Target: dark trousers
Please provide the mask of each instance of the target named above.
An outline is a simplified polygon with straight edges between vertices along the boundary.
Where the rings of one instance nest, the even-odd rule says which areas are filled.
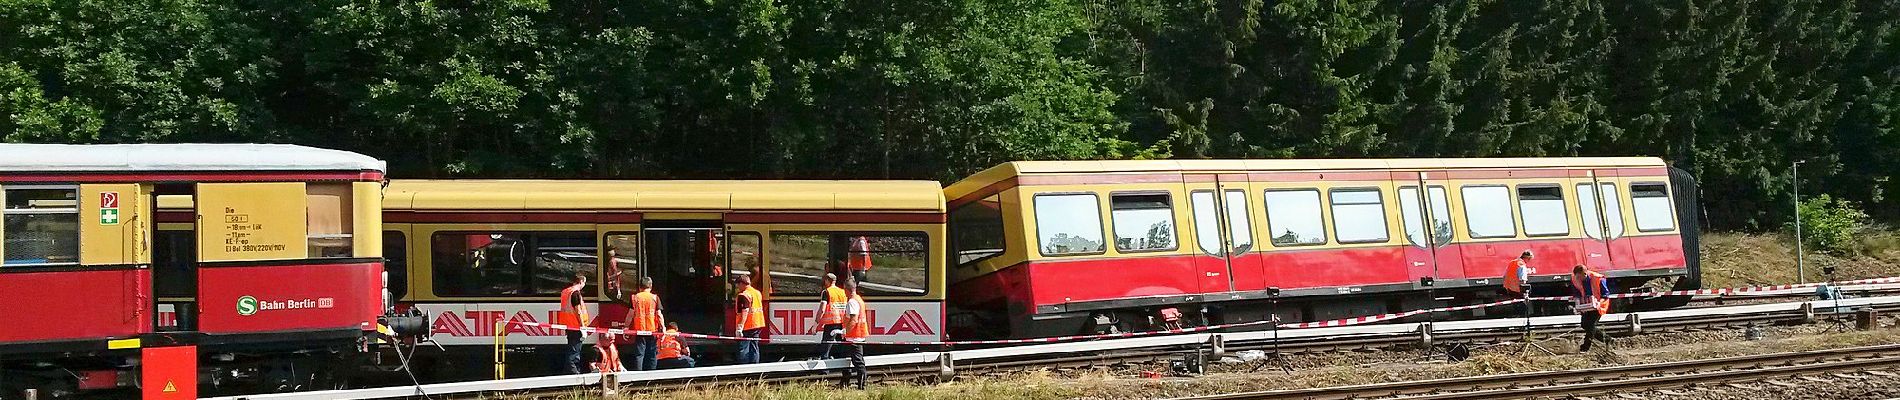
[[[1598,323],[1602,317],[1601,311],[1592,311],[1582,314],[1581,313],[1582,327],[1586,333],[1579,348],[1580,351],[1588,351],[1594,341],[1600,340],[1607,344],[1609,343],[1609,338],[1600,331],[1598,327]]]
[[[752,340],[742,340],[738,342],[739,347],[737,357],[737,362],[743,364],[758,363],[760,358],[760,342]],[[763,328],[742,331],[742,337],[749,338],[758,338],[762,337]]]
[[[658,369],[664,369],[691,368],[695,367],[696,363],[692,356],[682,355],[675,358],[662,359],[658,360]]]
[[[843,340],[843,328],[841,324],[826,324],[822,326],[820,339],[822,343],[820,350],[821,358],[826,359],[835,358],[833,354],[834,345]]]
[[[567,331],[567,345],[564,355],[563,371],[569,374],[578,374],[589,371],[583,367],[583,356],[582,352],[584,347],[582,342],[583,336],[581,332],[575,331]]]
[[[864,389],[866,385],[866,379],[868,374],[866,370],[866,362],[864,356],[864,344],[854,342],[843,345],[848,348],[851,367],[842,371],[840,378],[840,386],[851,386],[854,379],[855,385],[858,389]]]
[[[650,335],[634,336],[634,353],[633,364],[630,369],[636,371],[649,371],[658,369],[657,356],[658,356],[657,345],[657,337]]]

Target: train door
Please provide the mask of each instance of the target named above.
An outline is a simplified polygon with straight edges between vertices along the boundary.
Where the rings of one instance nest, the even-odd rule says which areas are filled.
[[[191,331],[196,329],[197,255],[196,213],[192,195],[194,187],[188,184],[160,184],[155,187],[152,204],[156,204],[152,229],[152,259],[154,292],[157,296],[154,326],[156,331]]]
[[[1407,272],[1414,282],[1422,288],[1421,279],[1428,278],[1435,282],[1441,280],[1461,280],[1466,278],[1463,267],[1462,253],[1459,247],[1454,246],[1453,214],[1450,209],[1449,196],[1444,172],[1404,172],[1394,174],[1401,219],[1407,243],[1405,260]],[[1427,188],[1421,193],[1420,187]]]
[[[1195,233],[1197,254],[1195,263],[1198,270],[1200,292],[1207,293],[1264,289],[1266,279],[1258,257],[1247,257],[1253,247],[1252,222],[1248,208],[1246,176],[1241,174],[1204,174],[1184,176],[1189,199],[1192,225]]]
[[[1584,259],[1583,264],[1597,271],[1607,271],[1617,269],[1629,269],[1632,265],[1630,245],[1624,238],[1627,230],[1624,225],[1623,197],[1618,189],[1622,182],[1614,169],[1593,170],[1589,177],[1576,180],[1577,202],[1586,239],[1583,246]]]
[[[719,221],[649,221],[642,230],[644,262],[640,264],[639,276],[652,279],[654,283],[653,291],[661,300],[665,319],[670,322],[677,322],[682,332],[709,333],[722,332],[727,324],[730,292],[726,272],[725,231]]]
[[[764,266],[765,252],[762,239],[762,232],[766,232],[765,225],[734,224],[726,226],[724,246],[729,269],[727,273],[735,281],[740,274],[750,278],[751,286],[767,299],[760,300],[769,324],[771,320],[770,299],[771,288],[770,275]],[[740,287],[733,281],[725,298],[726,304],[725,310],[726,334],[732,334],[738,330],[743,321],[739,320],[741,304],[737,300]],[[766,329],[766,337],[770,336],[770,329]]]

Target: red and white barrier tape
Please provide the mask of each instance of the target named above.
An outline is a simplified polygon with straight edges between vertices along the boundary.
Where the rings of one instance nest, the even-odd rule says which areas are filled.
[[[1022,339],[965,341],[864,341],[859,343],[877,345],[906,345],[929,346],[954,345],[985,345],[1047,343],[1112,338],[1124,338],[1193,333],[1215,330],[1268,324],[1269,320],[1153,331],[1087,335],[1078,335]],[[1394,320],[1430,313],[1462,311],[1520,303],[1526,299],[1510,299],[1480,304],[1444,307],[1313,322],[1280,324],[1281,329],[1300,329],[1350,326]],[[1808,283],[1757,287],[1710,289],[1658,292],[1613,294],[1610,298],[1640,298],[1710,294],[1735,295],[1823,286],[1829,283]],[[593,334],[628,335],[653,335],[652,331],[636,331],[614,328],[580,327],[534,322],[508,321],[509,324],[542,327]],[[826,342],[815,340],[754,338],[684,333],[679,333],[678,337],[725,341],[755,341],[766,343],[820,344]],[[1833,286],[1900,283],[1900,276],[1833,282]],[[1573,296],[1530,297],[1529,301],[1571,301]]]

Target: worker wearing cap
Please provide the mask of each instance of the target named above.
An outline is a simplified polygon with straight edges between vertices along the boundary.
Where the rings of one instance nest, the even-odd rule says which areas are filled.
[[[1528,300],[1529,294],[1529,285],[1530,277],[1535,273],[1535,269],[1530,263],[1535,257],[1532,251],[1527,249],[1522,252],[1520,256],[1509,261],[1503,275],[1504,280],[1503,287],[1508,297],[1512,298],[1523,299],[1522,309],[1528,316],[1531,311],[1531,305]]]
[[[743,271],[735,271],[734,280],[739,286],[735,302],[738,329],[737,336],[749,339],[761,338],[766,327],[765,311],[762,293],[751,285],[751,274]],[[759,352],[760,342],[756,340],[738,340],[737,362],[743,364],[759,362]]]
[[[1606,345],[1610,343],[1610,339],[1598,329],[1597,325],[1603,315],[1609,313],[1610,301],[1607,295],[1607,283],[1603,274],[1589,270],[1585,265],[1578,265],[1573,268],[1571,280],[1575,305],[1573,310],[1580,314],[1585,336],[1578,350],[1587,352],[1595,340],[1602,340]]]

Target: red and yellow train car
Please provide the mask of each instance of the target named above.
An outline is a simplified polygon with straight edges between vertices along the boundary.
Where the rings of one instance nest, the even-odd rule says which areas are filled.
[[[734,318],[732,274],[740,271],[754,276],[754,285],[765,295],[770,338],[815,339],[813,318],[822,274],[849,274],[847,258],[864,257],[871,269],[862,288],[871,310],[874,339],[924,341],[942,339],[944,283],[943,203],[941,186],[930,181],[586,181],[564,180],[394,180],[390,183],[384,225],[393,291],[401,307],[419,310],[431,318],[433,338],[448,348],[448,354],[422,353],[432,363],[487,365],[497,333],[518,351],[566,343],[563,332],[532,326],[504,325],[497,330],[497,322],[553,322],[558,294],[575,272],[591,276],[586,298],[595,308],[593,326],[611,327],[623,322],[639,278],[652,277],[668,321],[678,322],[683,332],[732,335]],[[559,352],[545,348],[540,357],[510,356],[510,372],[545,372]],[[733,349],[731,343],[699,343],[701,354]],[[461,370],[485,375],[486,368]]]
[[[989,169],[945,188],[949,211],[951,327],[957,337],[1026,337],[1147,328],[1157,325],[1163,310],[1173,309],[1191,325],[1263,320],[1275,308],[1285,320],[1316,320],[1383,313],[1434,305],[1429,293],[1474,303],[1495,295],[1507,261],[1528,249],[1538,254],[1532,285],[1541,291],[1560,291],[1573,265],[1587,265],[1613,278],[1615,288],[1626,291],[1645,286],[1696,286],[1693,247],[1694,212],[1694,183],[1655,158],[1536,158],[1530,159],[1241,160],[1013,162]]]
[[[314,387],[339,381],[323,372],[346,368],[385,308],[376,299],[381,289],[380,218],[382,161],[353,153],[283,145],[209,144],[153,145],[48,145],[0,144],[0,196],[5,202],[0,253],[0,367],[5,394],[33,388],[44,396],[136,386],[169,394],[190,392],[198,374],[216,378],[206,388],[247,387],[256,391]]]

